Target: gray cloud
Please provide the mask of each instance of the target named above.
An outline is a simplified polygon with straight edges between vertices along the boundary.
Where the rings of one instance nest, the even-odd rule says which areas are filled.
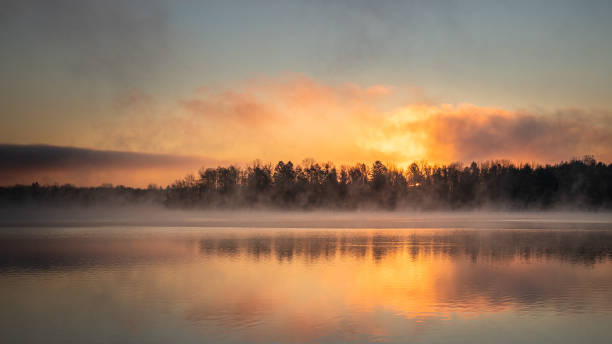
[[[8,49],[7,55],[15,54],[22,66],[29,65],[28,70],[32,68],[48,68],[59,69],[76,77],[88,78],[93,77],[115,83],[137,82],[150,77],[160,63],[168,57],[167,19],[168,13],[165,5],[158,1],[124,1],[58,0],[54,1],[34,0],[5,0],[0,8],[0,29],[5,32],[0,38]]]
[[[142,153],[119,151],[108,151],[69,147],[42,145],[26,145],[0,144],[0,184],[7,185],[18,183],[29,183],[35,181],[50,183],[55,182],[72,183],[84,185],[98,184],[104,182],[124,183],[132,185],[146,185],[151,182],[163,184],[168,183],[188,172],[192,172],[202,166],[211,166],[218,165],[219,161],[201,157]]]
[[[109,168],[141,168],[162,167],[172,165],[192,165],[199,162],[203,162],[207,160],[198,157],[140,153],[132,152],[96,150],[92,149],[45,145],[24,145],[0,144],[0,171],[5,170],[54,169],[79,168],[98,168],[102,167]]]
[[[319,42],[320,58],[324,63],[321,69],[325,72],[353,73],[370,68],[378,68],[389,55],[397,54],[403,56],[403,69],[410,65],[415,55],[415,49],[421,49],[427,42],[423,41],[422,34],[426,31],[433,37],[442,41],[447,45],[454,44],[455,39],[465,37],[453,15],[456,10],[456,5],[450,2],[392,1],[375,2],[365,0],[343,1],[323,1],[307,2],[316,12],[323,22],[333,29],[325,33]]]

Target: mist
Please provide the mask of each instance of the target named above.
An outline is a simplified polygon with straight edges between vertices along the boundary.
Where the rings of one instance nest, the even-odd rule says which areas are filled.
[[[456,229],[547,230],[606,230],[611,228],[612,212],[557,211],[487,211],[483,210],[465,211],[426,211],[404,210],[389,211],[373,210],[351,211],[342,210],[336,211],[323,210],[307,211],[249,210],[190,210],[170,209],[151,204],[135,206],[100,206],[84,208],[64,207],[3,207],[0,211],[0,226],[5,231],[23,232],[32,227],[39,228],[60,228],[80,230],[83,226],[90,227],[126,228],[147,227],[178,227],[187,230],[201,228],[213,228],[223,230],[248,229],[330,229],[379,229],[426,228]]]

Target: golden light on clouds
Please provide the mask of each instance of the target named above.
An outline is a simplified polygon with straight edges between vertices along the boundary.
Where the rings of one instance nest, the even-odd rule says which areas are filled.
[[[572,110],[549,113],[537,113],[481,107],[469,104],[428,106],[409,106],[407,110],[397,111],[382,127],[381,132],[385,137],[397,140],[401,138],[421,148],[422,158],[432,161],[446,163],[453,161],[468,162],[474,160],[508,159],[514,161],[556,162],[592,153],[601,160],[608,161],[612,158],[612,153],[609,148],[612,144],[612,115],[603,113]]]
[[[453,105],[432,103],[413,90],[404,90],[382,85],[363,87],[352,84],[328,85],[303,76],[287,79],[257,79],[240,83],[231,88],[202,87],[186,98],[161,104],[146,97],[132,97],[124,106],[125,115],[118,121],[102,126],[93,145],[113,149],[195,155],[242,164],[258,159],[265,161],[291,160],[299,162],[306,158],[343,164],[378,160],[404,166],[416,160],[444,163],[459,161],[502,159],[521,161],[553,162],[591,153],[604,162],[612,157],[612,116],[605,112],[572,110],[552,112],[538,112],[516,111],[465,104]]]
[[[290,160],[299,163],[306,159],[333,163],[337,166],[380,161],[403,168],[415,161],[425,161],[438,164],[505,159],[517,162],[554,163],[589,154],[604,162],[612,162],[612,112],[572,109],[556,111],[517,111],[466,104],[438,104],[427,98],[419,88],[404,89],[382,85],[360,86],[353,84],[330,85],[302,76],[283,79],[256,79],[237,83],[230,87],[201,87],[186,97],[164,99],[134,89],[118,99],[114,116],[98,119],[94,126],[66,134],[79,144],[76,149],[52,141],[48,152],[31,154],[30,148],[5,145],[3,152],[20,161],[28,160],[27,166],[8,165],[0,171],[5,183],[29,183],[35,180],[44,183],[73,183],[77,185],[97,185],[107,183],[146,186],[150,183],[166,185],[188,173],[194,173],[201,167],[235,164],[243,166],[257,160],[273,163]]]

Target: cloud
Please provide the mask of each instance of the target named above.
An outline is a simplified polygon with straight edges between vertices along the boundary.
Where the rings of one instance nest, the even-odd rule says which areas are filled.
[[[298,162],[305,158],[313,158],[322,161],[333,161],[337,164],[351,164],[359,161],[370,162],[378,159],[403,166],[415,160],[426,160],[443,163],[462,161],[501,159],[520,161],[554,162],[592,154],[605,161],[612,161],[612,112],[574,109],[555,111],[516,111],[465,104],[455,105],[434,104],[424,96],[414,99],[414,88],[401,89],[383,85],[363,86],[352,84],[325,84],[304,76],[298,75],[289,78],[248,80],[229,88],[203,87],[184,99],[153,109],[132,104],[134,110],[118,122],[107,123],[98,134],[99,145],[120,149],[201,155],[236,162],[292,160]]]
[[[554,162],[593,153],[598,158],[609,162],[612,158],[612,113],[599,111],[565,110],[548,113],[544,112],[507,111],[502,109],[481,107],[465,104],[456,106],[449,105],[429,106],[408,106],[396,111],[378,132],[378,142],[384,146],[386,142],[390,151],[401,154],[401,147],[391,143],[404,141],[419,147],[422,158],[440,162],[502,159],[517,161]]]
[[[367,127],[363,124],[375,120],[370,117],[379,115],[377,108],[387,95],[393,92],[391,88],[381,85],[362,87],[353,84],[335,85],[325,85],[299,75],[283,80],[265,79],[249,80],[230,89],[201,88],[189,96],[174,103],[162,105],[151,111],[141,111],[141,107],[133,105],[134,110],[128,110],[122,119],[101,124],[95,145],[115,149],[203,155],[219,159],[248,162],[258,158],[267,161],[290,160],[299,161],[308,157],[339,162],[351,162],[358,155],[363,158],[362,150],[357,141],[366,134]]]
[[[0,144],[0,184],[5,185],[11,185],[17,183],[29,183],[36,181],[47,183],[70,183],[80,185],[97,185],[103,182],[118,183],[132,185],[145,186],[149,183],[157,183],[164,185],[187,172],[205,165],[213,166],[221,162],[210,159],[194,156],[182,156],[162,154],[153,154],[118,151],[108,151],[80,148],[43,145],[22,145]]]
[[[55,1],[33,0],[9,0],[4,2],[0,11],[0,29],[7,34],[5,44],[13,49],[7,49],[7,55],[22,61],[34,60],[28,66],[28,70],[33,67],[39,69],[48,67],[54,70],[60,69],[75,77],[81,77],[87,80],[103,80],[114,84],[139,83],[150,80],[152,75],[169,57],[168,22],[169,10],[161,0],[145,1],[141,0],[129,1],[59,0]]]

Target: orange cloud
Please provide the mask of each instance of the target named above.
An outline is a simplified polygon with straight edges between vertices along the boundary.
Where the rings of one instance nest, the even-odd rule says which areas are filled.
[[[237,162],[248,162],[257,158],[273,161],[282,159],[301,160],[308,157],[339,162],[352,162],[368,154],[360,144],[362,139],[381,113],[376,107],[382,95],[391,90],[383,86],[363,88],[353,85],[329,86],[319,84],[310,79],[299,77],[290,81],[280,82],[265,80],[250,82],[235,90],[212,92],[208,88],[200,90],[190,97],[173,104],[158,107],[156,113],[127,110],[125,117],[102,126],[96,144],[105,148],[199,155]]]
[[[389,150],[400,153],[402,148],[393,144],[394,140],[407,142],[419,148],[418,152],[422,158],[440,162],[500,159],[501,158],[517,161],[553,162],[589,154],[593,154],[600,159],[609,161],[612,157],[612,114],[573,110],[539,114],[526,112],[513,112],[501,109],[480,107],[465,104],[457,106],[446,105],[436,106],[409,106],[396,111],[378,132],[379,141],[372,144],[387,144]]]
[[[111,149],[206,156],[219,160],[244,163],[257,159],[268,161],[288,160],[299,161],[305,158],[351,164],[358,161],[370,162],[377,159],[403,166],[415,160],[442,162],[499,159],[526,161],[551,162],[589,154],[606,161],[612,159],[612,112],[572,110],[553,112],[528,112],[469,105],[435,105],[414,89],[401,89],[383,85],[364,87],[352,84],[334,85],[320,83],[303,75],[287,79],[257,79],[241,83],[229,89],[202,88],[180,101],[144,107],[132,104],[140,100],[155,104],[146,96],[132,97],[124,118],[101,127],[96,144]]]

